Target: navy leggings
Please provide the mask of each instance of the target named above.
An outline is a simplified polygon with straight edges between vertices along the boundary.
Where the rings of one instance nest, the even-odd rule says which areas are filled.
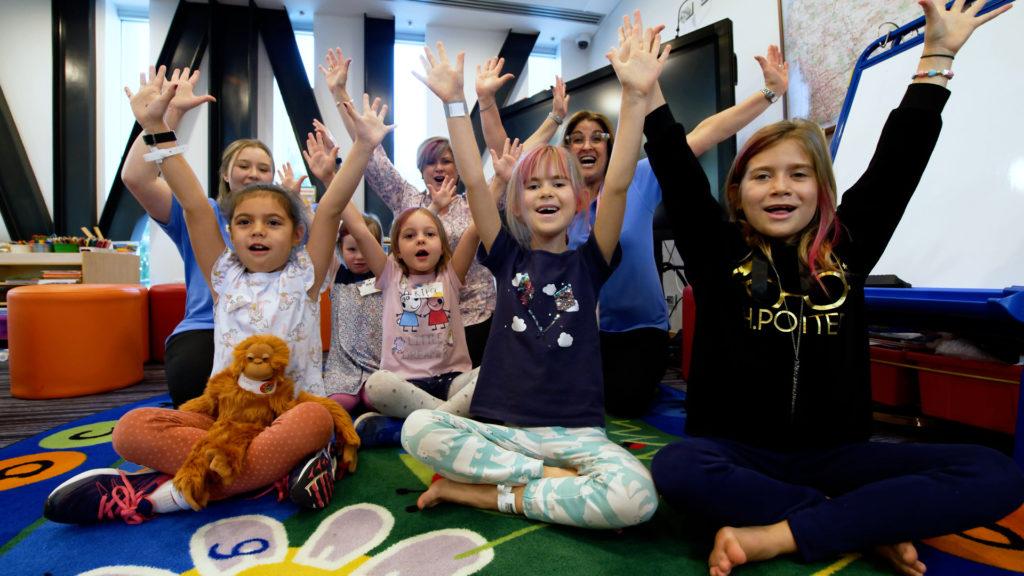
[[[831,448],[792,452],[776,452],[722,439],[690,438],[662,448],[653,459],[651,472],[658,490],[670,505],[720,526],[760,526],[788,520],[800,554],[806,561],[819,561],[842,553],[956,532],[999,520],[1024,503],[1024,478],[1015,463],[1000,452],[980,446],[958,445],[860,443]]]

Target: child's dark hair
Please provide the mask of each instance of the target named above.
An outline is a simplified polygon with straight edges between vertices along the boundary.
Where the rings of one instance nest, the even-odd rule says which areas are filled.
[[[362,214],[363,220],[373,236],[379,244],[382,244],[382,240],[383,236],[382,231],[382,226],[378,218],[372,214]],[[340,245],[345,236],[351,235],[349,229],[343,221],[339,231],[338,242]]]
[[[444,225],[438,216],[426,208],[422,207],[413,207],[404,210],[394,219],[390,234],[390,251],[405,275],[409,274],[408,268],[401,258],[399,252],[399,243],[401,228],[412,215],[418,212],[429,216],[437,229],[442,250],[442,254],[436,266],[436,272],[442,272],[451,259],[453,254]]]
[[[816,123],[801,119],[793,119],[778,122],[764,126],[753,134],[737,155],[727,175],[724,194],[727,213],[731,221],[740,223],[746,240],[750,246],[760,248],[770,260],[771,254],[769,244],[762,234],[751,226],[742,211],[740,186],[751,159],[758,154],[786,140],[794,141],[807,155],[811,162],[818,188],[816,213],[805,229],[798,233],[798,253],[801,260],[808,268],[812,277],[823,271],[842,271],[833,254],[833,248],[839,238],[839,223],[836,212],[837,202],[836,183],[831,161],[823,131]]]
[[[304,228],[303,243],[309,230],[309,224],[307,210],[301,198],[296,194],[278,185],[270,183],[254,183],[242,189],[222,195],[218,200],[221,212],[230,226],[235,209],[244,199],[254,195],[266,195],[277,199],[281,206],[285,208],[288,216],[296,227]]]

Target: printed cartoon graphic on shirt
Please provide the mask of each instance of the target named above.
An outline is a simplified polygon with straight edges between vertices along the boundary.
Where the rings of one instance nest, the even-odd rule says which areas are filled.
[[[835,336],[840,333],[845,313],[840,310],[849,293],[850,287],[843,272],[828,270],[819,272],[809,284],[805,293],[790,293],[780,287],[774,271],[770,271],[763,292],[755,295],[753,275],[753,258],[749,257],[732,271],[732,278],[742,283],[750,299],[750,304],[746,306],[746,320],[750,330],[756,332],[772,331],[785,334],[793,333],[798,329],[800,334],[812,334],[822,336]]]
[[[537,337],[541,337],[561,319],[564,313],[579,312],[579,304],[575,298],[571,284],[567,282],[558,287],[553,283],[549,283],[542,288],[541,293],[554,300],[554,314],[549,313],[543,321],[537,317],[534,308],[536,294],[533,283],[528,273],[521,272],[515,274],[512,280],[512,285],[516,291],[519,302],[526,308],[526,312],[537,330]],[[528,326],[526,320],[514,314],[510,328],[515,332],[525,332]],[[574,343],[572,335],[561,331],[556,341],[559,347],[568,348]]]
[[[391,348],[392,353],[410,360],[436,358],[444,353],[443,348],[447,346],[454,346],[454,334],[451,329],[450,316],[451,311],[444,294],[442,282],[431,282],[410,287],[403,278],[399,295],[402,310],[397,316],[397,323],[402,329],[402,336],[395,338]]]

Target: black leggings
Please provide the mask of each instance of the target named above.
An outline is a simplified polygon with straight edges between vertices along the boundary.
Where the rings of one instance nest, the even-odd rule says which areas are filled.
[[[608,413],[617,417],[636,418],[647,413],[656,394],[658,385],[666,372],[669,339],[667,331],[657,328],[641,328],[624,332],[600,332],[601,349],[605,395],[605,408]]]
[[[212,370],[214,355],[214,331],[210,329],[184,331],[174,335],[167,341],[165,349],[165,372],[170,396],[175,408],[187,401],[202,395]]]

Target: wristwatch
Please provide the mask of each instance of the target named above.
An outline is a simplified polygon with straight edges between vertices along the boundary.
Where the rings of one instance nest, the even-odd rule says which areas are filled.
[[[467,106],[464,100],[452,102],[444,104],[445,117],[447,118],[467,116]]]
[[[177,139],[174,131],[160,132],[162,133],[151,134],[143,133],[142,136],[144,143],[149,146],[155,146],[156,144],[163,143],[172,142]]]
[[[768,87],[761,88],[761,92],[765,98],[769,103],[774,103],[780,98],[777,94]]]

